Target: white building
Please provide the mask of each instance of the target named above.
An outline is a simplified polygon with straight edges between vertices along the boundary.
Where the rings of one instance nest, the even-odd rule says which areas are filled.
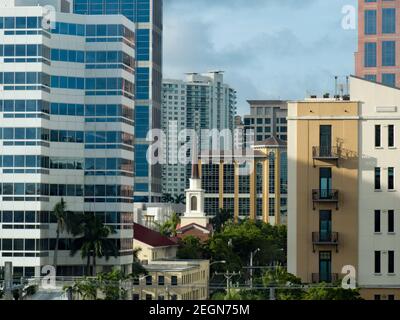
[[[358,100],[362,102],[360,127],[359,178],[359,196],[358,200],[359,212],[358,219],[359,223],[358,234],[358,262],[357,275],[358,283],[364,290],[369,298],[384,299],[396,295],[396,299],[400,299],[400,265],[399,261],[400,251],[400,197],[399,193],[400,169],[399,161],[400,157],[400,141],[399,137],[400,123],[400,91],[399,89],[352,77],[350,83],[350,91],[352,100]]]
[[[0,251],[0,267],[4,266],[4,261],[12,261],[14,268],[14,275],[39,276],[42,266],[52,264],[56,225],[50,213],[55,205],[62,198],[66,201],[68,210],[76,212],[93,213],[108,224],[116,226],[117,232],[113,237],[119,249],[119,257],[107,260],[99,259],[98,268],[120,266],[129,273],[132,264],[133,212],[132,208],[134,179],[133,148],[134,80],[135,66],[134,23],[122,16],[88,16],[69,13],[70,7],[66,1],[13,1],[0,1],[0,116],[1,140],[0,151],[2,163],[0,175],[1,190]],[[86,262],[81,259],[80,254],[70,258],[71,235],[61,233],[58,275],[82,275]],[[43,8],[43,4],[53,4],[56,10],[63,9],[51,15]],[[49,30],[46,20],[49,16],[55,27]]]
[[[190,166],[180,163],[178,157],[178,150],[185,141],[178,141],[179,133],[184,129],[195,129],[200,139],[201,129],[216,129],[221,130],[228,129],[233,130],[235,122],[234,118],[236,113],[236,91],[223,81],[223,73],[218,71],[201,74],[194,73],[188,74],[186,80],[171,80],[167,79],[163,80],[162,107],[162,128],[167,136],[165,148],[167,158],[167,164],[163,165],[162,176],[163,193],[168,194],[177,195],[184,194],[190,175]],[[201,140],[201,148],[205,150],[210,148],[207,139]]]

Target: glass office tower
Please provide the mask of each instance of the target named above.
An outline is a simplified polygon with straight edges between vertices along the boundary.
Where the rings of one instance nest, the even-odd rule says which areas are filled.
[[[74,0],[74,12],[80,14],[98,15],[123,14],[136,24],[136,41],[137,59],[136,82],[135,135],[135,202],[160,201],[161,189],[161,165],[149,166],[146,157],[149,142],[146,142],[146,136],[149,129],[154,128],[161,128],[161,97],[162,75],[162,0]]]
[[[135,60],[134,23],[119,14],[102,18],[57,12],[54,29],[45,28],[42,19],[46,10],[40,6],[28,6],[35,1],[17,1],[23,6],[15,6],[13,0],[0,4],[0,270],[6,261],[12,261],[14,268],[14,276],[40,276],[42,266],[53,264],[56,233],[56,222],[51,212],[57,202],[64,198],[69,211],[96,215],[105,223],[115,227],[116,233],[111,236],[119,250],[118,257],[107,260],[97,259],[98,272],[119,266],[128,273],[132,265],[134,158],[134,102]],[[64,231],[60,236],[58,259],[58,276],[82,275],[85,271],[86,259],[82,259],[79,251],[74,257],[70,256],[72,236]]]

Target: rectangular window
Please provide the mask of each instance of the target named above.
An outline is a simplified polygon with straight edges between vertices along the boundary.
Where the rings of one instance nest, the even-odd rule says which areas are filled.
[[[164,285],[165,281],[165,280],[164,276],[159,276],[158,279],[158,285]]]
[[[389,250],[388,253],[388,273],[392,274],[393,272],[394,274],[394,251]]]
[[[178,283],[178,281],[177,276],[171,276],[171,284],[172,286],[176,286]]]
[[[388,210],[388,232],[391,233],[395,232],[394,227],[394,210]]]
[[[396,54],[395,45],[395,41],[383,41],[382,44],[382,66],[395,66],[396,64],[396,60],[395,56]]]
[[[396,33],[396,9],[394,8],[383,8],[382,11],[382,33],[387,34],[391,34]]]
[[[365,10],[364,15],[365,22],[365,26],[364,30],[366,35],[371,35],[376,34],[377,30],[376,31],[377,21],[377,14],[376,10]]]
[[[374,273],[378,274],[381,273],[381,251],[375,251],[374,254]]]
[[[369,81],[373,81],[376,82],[376,75],[370,74],[368,74],[364,76],[364,80],[365,79]]]
[[[394,125],[389,125],[388,128],[388,147],[394,147],[395,143],[394,138],[395,134],[394,136]]]
[[[388,86],[395,87],[396,83],[396,75],[391,73],[384,73],[386,74],[382,74],[382,82],[383,84]]]
[[[379,210],[375,210],[374,221],[374,232],[377,233],[381,232],[381,211]]]
[[[381,168],[377,167],[375,167],[375,171],[374,184],[375,190],[380,190],[381,188]]]
[[[395,186],[394,175],[394,171],[395,171],[393,167],[389,167],[388,170],[388,190],[394,190]]]
[[[364,66],[367,67],[376,67],[376,43],[372,42],[365,43],[364,51],[365,49]]]
[[[381,147],[381,126],[379,125],[375,125],[375,147]]]

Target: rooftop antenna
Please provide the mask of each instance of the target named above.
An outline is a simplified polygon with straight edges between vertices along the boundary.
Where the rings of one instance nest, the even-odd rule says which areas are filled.
[[[335,98],[339,97],[338,96],[338,76],[335,76]]]
[[[348,97],[349,93],[349,76],[346,76],[346,94]]]

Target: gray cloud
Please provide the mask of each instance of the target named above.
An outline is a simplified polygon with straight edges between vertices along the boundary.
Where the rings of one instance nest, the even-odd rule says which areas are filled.
[[[238,113],[248,113],[247,99],[264,99],[271,98],[294,99],[302,98],[308,93],[320,94],[333,89],[333,76],[352,73],[353,69],[353,53],[355,49],[355,31],[343,31],[340,27],[340,4],[329,7],[326,0],[282,0],[278,1],[266,0],[221,0],[217,1],[203,0],[166,0],[164,48],[164,77],[182,78],[184,72],[199,72],[217,69],[226,71],[225,78],[238,92]],[[332,13],[328,20],[318,15],[321,7]],[[220,15],[225,10],[232,10],[230,15]],[[269,7],[260,13],[260,7]],[[293,10],[299,11],[295,16]],[[344,4],[344,0],[336,0]],[[313,22],[318,27],[314,29]]]

